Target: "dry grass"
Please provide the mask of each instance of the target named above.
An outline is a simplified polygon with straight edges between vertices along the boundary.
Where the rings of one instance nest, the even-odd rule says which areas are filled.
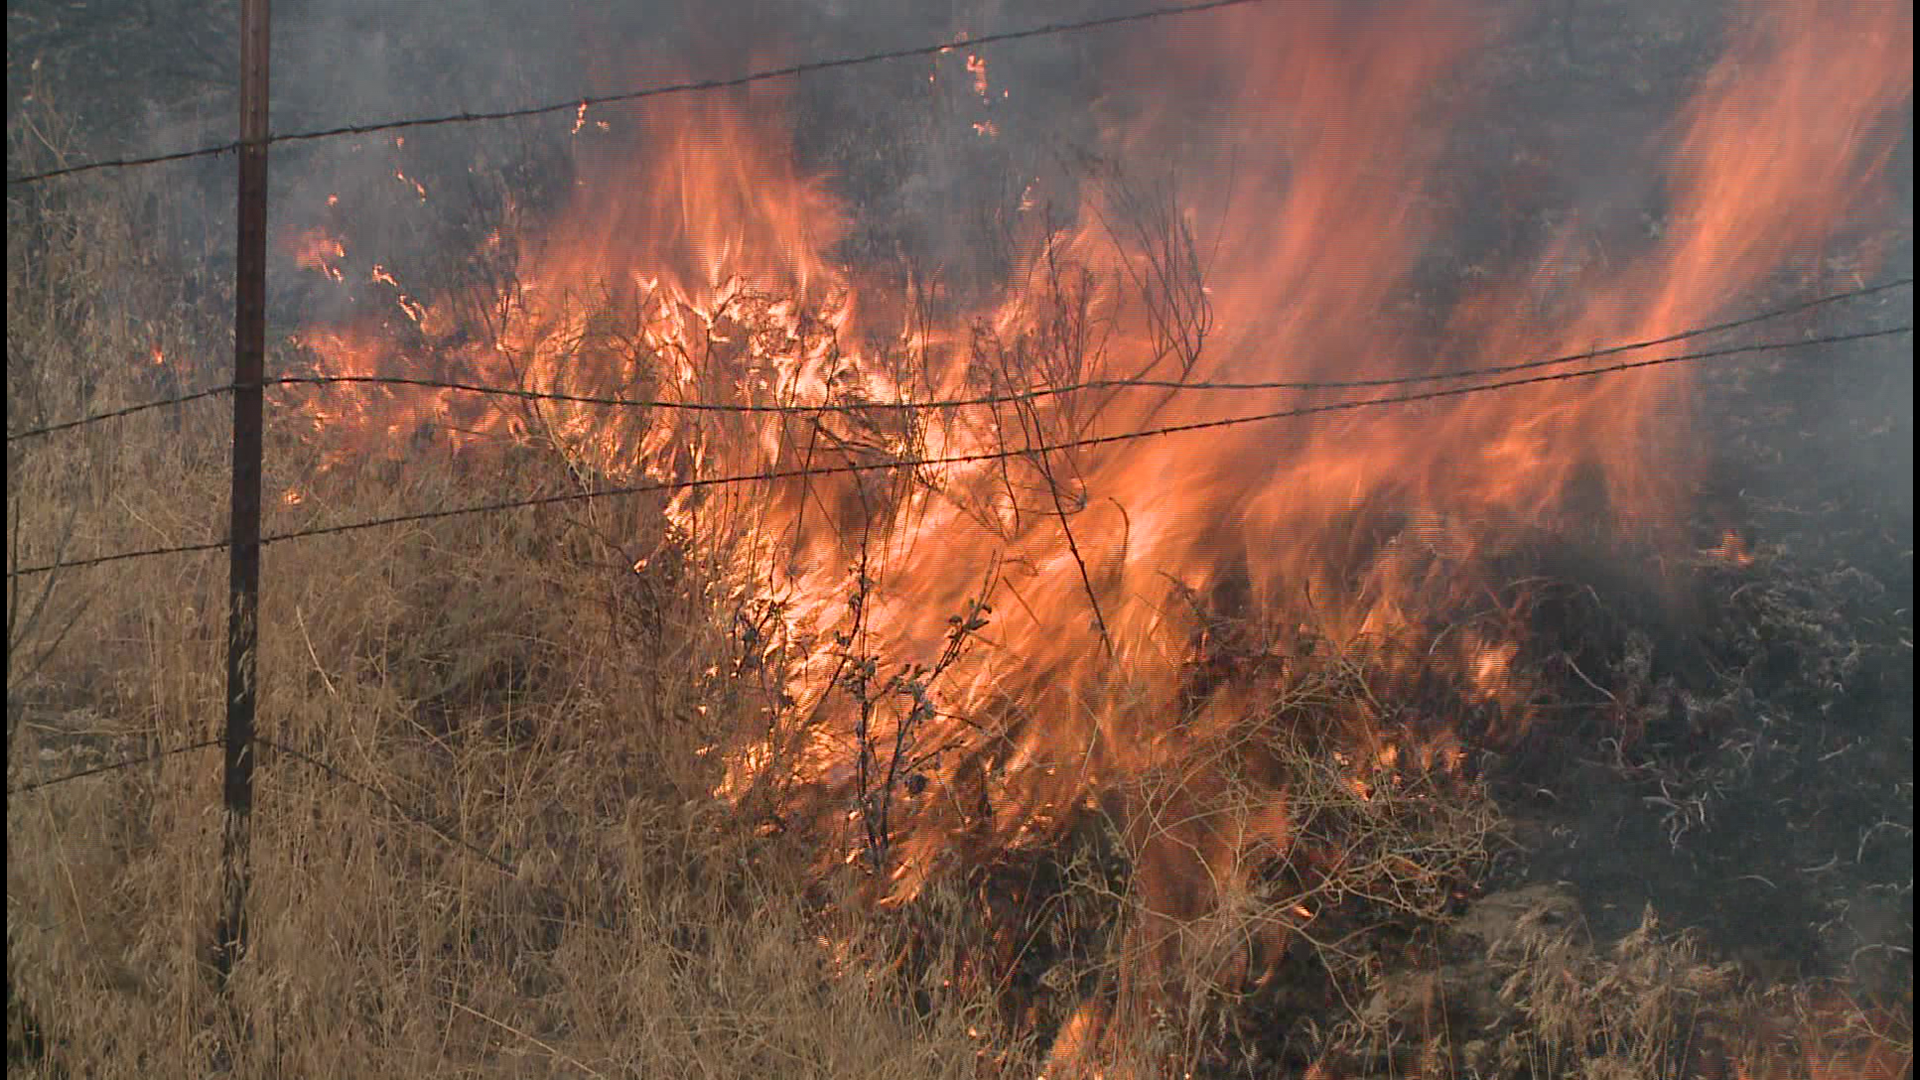
[[[529,512],[290,542],[264,552],[261,736],[339,770],[280,752],[262,757],[253,852],[252,947],[223,1003],[207,970],[218,852],[218,754],[192,754],[9,797],[9,1069],[25,1075],[195,1075],[222,1061],[234,1075],[938,1076],[972,1071],[964,1002],[914,1015],[864,976],[870,957],[835,953],[821,933],[823,910],[847,918],[805,873],[811,854],[756,834],[710,799],[715,766],[697,750],[745,724],[758,702],[722,676],[736,651],[696,565],[665,558],[637,576],[593,536],[608,515],[645,520],[634,506]],[[222,712],[224,556],[208,552],[57,573],[41,602],[42,577],[9,583],[24,615],[12,627],[10,658],[46,659],[10,675],[10,785],[214,734]],[[182,325],[149,236],[132,231],[138,191],[96,187],[9,209],[41,230],[31,243],[9,243],[9,427],[25,427],[164,393],[149,355],[159,334],[174,371],[219,371],[219,336]],[[212,538],[223,532],[225,416],[219,401],[135,416],[9,447],[10,566]],[[268,531],[452,503],[480,479],[453,462],[316,477],[284,428],[270,447]],[[548,490],[567,479],[558,462],[532,454],[483,480],[499,496]],[[509,871],[445,839],[450,835],[490,851]],[[628,542],[670,549],[669,537],[627,535]],[[297,506],[273,497],[298,486]]]

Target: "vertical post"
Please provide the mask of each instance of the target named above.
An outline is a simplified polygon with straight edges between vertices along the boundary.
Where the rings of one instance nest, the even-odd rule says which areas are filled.
[[[224,827],[222,857],[222,911],[216,934],[216,967],[224,987],[244,947],[254,763],[262,463],[268,128],[269,0],[241,0],[240,146],[238,172],[234,403],[231,486],[229,637],[223,775]]]

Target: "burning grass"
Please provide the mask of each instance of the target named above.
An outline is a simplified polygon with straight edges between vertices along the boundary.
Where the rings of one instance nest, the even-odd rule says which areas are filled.
[[[202,961],[215,873],[213,761],[190,756],[17,797],[10,816],[10,1054],[26,1070],[197,1069],[213,1058],[244,1074],[484,1073],[887,1076],[1009,1074],[1042,1063],[1050,1076],[1133,1061],[1142,1075],[1331,1063],[1487,1075],[1554,1075],[1580,1061],[1624,1075],[1667,1075],[1674,1055],[1746,1048],[1742,1032],[1879,1062],[1907,1045],[1864,1011],[1842,1024],[1800,1024],[1781,998],[1761,1025],[1728,968],[1640,958],[1631,938],[1608,959],[1531,914],[1490,947],[1489,962],[1436,968],[1422,934],[1467,908],[1497,826],[1491,802],[1437,743],[1417,765],[1373,736],[1471,689],[1442,680],[1412,693],[1391,657],[1356,655],[1298,633],[1280,641],[1218,596],[1188,598],[1202,632],[1184,667],[1177,753],[1024,843],[973,849],[955,835],[955,860],[909,903],[873,910],[871,874],[821,876],[811,828],[716,803],[724,747],[789,711],[747,599],[689,538],[634,499],[324,538],[269,549],[267,738],[333,764],[365,789],[281,753],[265,755],[255,859],[255,952],[236,983],[237,1014],[217,1008]],[[221,575],[204,555],[146,576],[108,568],[58,574],[44,621],[20,629],[25,656],[58,630],[92,649],[58,649],[14,683],[13,779],[202,736],[219,712]],[[18,561],[43,560],[64,535],[73,553],[204,536],[223,488],[218,409],[117,420],[113,438],[31,447],[12,462]],[[278,528],[460,501],[476,474],[453,458],[316,474],[298,464],[302,443],[280,444]],[[1625,617],[1542,600],[1532,641],[1569,649],[1551,685],[1579,687],[1583,671],[1630,711],[1658,674],[1652,642],[1617,644],[1654,603],[1615,582],[1605,589]],[[529,447],[487,467],[498,498],[578,490],[565,453]],[[1496,974],[1506,980],[1484,1014],[1405,987]],[[80,312],[100,356],[138,346]],[[907,805],[941,793],[902,776],[890,795]],[[468,837],[514,868],[507,875],[444,836]],[[1708,1009],[1721,1042],[1675,1029]],[[1555,655],[1543,644],[1516,665],[1537,671]]]
[[[1384,314],[1429,226],[1404,201],[1436,154],[1417,93],[1471,46],[1459,31],[1416,40],[1304,8],[1277,63],[1202,34],[1175,52],[1246,62],[1231,108],[1285,107],[1285,145],[1241,147],[1255,183],[1188,194],[1106,161],[1071,195],[1072,219],[1025,218],[1002,293],[966,301],[837,260],[849,215],[765,116],[707,102],[660,110],[632,155],[582,150],[573,197],[491,229],[465,285],[432,289],[356,263],[350,235],[288,253],[363,303],[358,318],[317,320],[272,358],[276,370],[512,386],[513,399],[425,385],[329,385],[277,393],[268,534],[478,502],[597,496],[285,541],[266,548],[253,949],[223,1002],[205,972],[218,804],[211,756],[180,756],[19,796],[9,812],[10,1063],[58,1074],[227,1068],[246,1075],[1349,1075],[1770,1075],[1786,1057],[1878,1068],[1912,1057],[1900,1006],[1878,1013],[1789,977],[1775,991],[1651,920],[1594,936],[1563,897],[1516,904],[1530,830],[1615,845],[1630,821],[1681,858],[1756,784],[1795,714],[1838,707],[1867,667],[1836,589],[1723,532],[1690,544],[1687,386],[1669,374],[1537,388],[1197,441],[1105,438],[1219,411],[1166,388],[1075,387],[1104,380],[1432,375],[1426,343]],[[1787,3],[1736,42],[1677,122],[1673,226],[1632,260],[1541,296],[1488,287],[1434,320],[1450,349],[1491,362],[1705,322],[1864,193],[1879,144],[1830,142],[1825,120],[1876,132],[1911,63],[1838,96],[1753,97],[1755,85],[1807,89]],[[216,555],[205,553],[11,583],[10,783],[123,751],[203,739],[219,713],[223,599]],[[78,186],[69,201],[10,201],[34,240],[9,252],[9,426],[109,407],[220,368],[210,299],[159,292],[134,189]],[[12,565],[218,536],[225,489],[222,416],[206,402],[24,444],[8,458]],[[1813,130],[1755,172],[1744,151],[1769,122]],[[1583,820],[1581,799],[1641,811]],[[1886,64],[1882,38],[1863,36],[1862,65]],[[1777,184],[1826,200],[1804,215]],[[616,408],[555,395],[653,400]]]

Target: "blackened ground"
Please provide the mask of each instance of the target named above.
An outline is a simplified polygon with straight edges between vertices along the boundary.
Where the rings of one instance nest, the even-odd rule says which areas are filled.
[[[1807,976],[1847,977],[1880,992],[1911,988],[1912,824],[1913,367],[1910,335],[1713,363],[1699,370],[1696,419],[1712,447],[1713,463],[1692,527],[1706,547],[1731,528],[1757,557],[1747,568],[1703,559],[1694,577],[1694,625],[1678,628],[1706,648],[1707,671],[1674,669],[1701,659],[1689,651],[1620,665],[1610,689],[1647,684],[1661,714],[1636,741],[1566,746],[1568,764],[1504,778],[1526,848],[1508,880],[1569,883],[1603,940],[1632,931],[1649,901],[1669,925],[1698,927],[1712,946],[1764,982]],[[1756,311],[1912,273],[1912,118],[1905,141],[1890,166],[1890,208],[1830,247],[1822,264],[1779,275],[1770,294],[1746,299]],[[1619,35],[1585,34],[1556,56],[1546,40],[1531,56],[1575,85],[1612,86],[1628,128],[1650,99],[1669,101],[1683,83],[1621,74],[1665,67],[1620,53],[1637,41],[1666,40],[1662,55],[1697,69],[1710,56],[1711,27],[1684,27],[1682,5]],[[1766,338],[1911,324],[1912,290],[1907,288],[1828,308],[1765,331]],[[1580,3],[1575,18],[1593,29],[1634,5]],[[1575,162],[1578,151],[1546,160]],[[1658,205],[1639,212],[1657,221]]]

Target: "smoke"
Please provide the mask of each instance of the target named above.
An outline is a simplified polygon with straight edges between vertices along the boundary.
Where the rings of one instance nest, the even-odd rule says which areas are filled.
[[[949,5],[769,4],[751,0],[711,5],[540,5],[471,0],[430,7],[343,2],[287,8],[274,25],[274,128],[289,131],[420,116],[512,109],[693,79],[729,79],[762,68],[975,35],[1052,18],[1084,17],[1084,3],[1001,12],[993,5],[963,13]],[[856,264],[942,274],[962,287],[982,288],[1006,263],[984,244],[1038,177],[1058,169],[1064,130],[1084,141],[1088,91],[1080,61],[1090,44],[1064,37],[1016,43],[987,52],[893,61],[722,91],[720,95],[792,132],[801,168],[826,176],[854,218],[842,254]],[[465,249],[507,208],[540,213],[562,201],[577,157],[610,148],[631,150],[652,111],[675,103],[669,98],[483,125],[458,125],[275,148],[273,203],[277,236],[294,236],[314,227],[348,231],[347,276],[364,281],[372,267],[447,273],[434,259]],[[343,314],[346,291],[320,289],[285,258],[275,266],[278,309],[288,322]],[[176,118],[149,126],[150,144],[176,146],[189,135]],[[987,64],[988,94],[975,94],[968,61]]]

